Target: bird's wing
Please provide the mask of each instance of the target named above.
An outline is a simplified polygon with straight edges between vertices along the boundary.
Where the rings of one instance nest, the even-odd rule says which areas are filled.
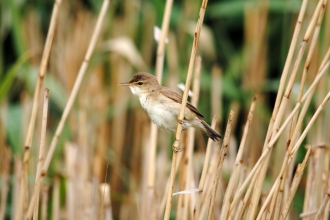
[[[171,89],[165,87],[164,86],[162,90],[160,90],[160,93],[170,99],[171,99],[176,102],[180,104],[182,103],[182,96],[177,93]],[[204,118],[204,116],[199,112],[197,108],[192,105],[191,103],[187,102],[187,103],[186,107],[193,112],[196,113],[199,118]]]

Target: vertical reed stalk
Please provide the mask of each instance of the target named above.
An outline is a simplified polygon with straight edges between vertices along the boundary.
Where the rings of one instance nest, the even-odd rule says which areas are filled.
[[[53,42],[54,36],[59,14],[59,10],[62,0],[56,0],[54,4],[52,13],[51,20],[47,36],[42,58],[38,76],[37,84],[36,85],[34,94],[32,111],[31,115],[27,134],[25,142],[23,160],[22,176],[20,184],[20,192],[19,199],[16,211],[16,220],[20,220],[22,217],[23,206],[24,200],[26,196],[27,190],[27,181],[28,173],[27,175],[28,170],[27,168],[29,160],[30,154],[30,150],[32,143],[34,128],[37,115],[40,92],[46,72],[47,67],[50,54]]]
[[[39,151],[38,162],[36,175],[36,179],[38,177],[42,167],[43,163],[44,156],[44,152],[46,137],[47,121],[48,111],[49,93],[49,89],[46,88],[45,90],[44,97],[44,102],[42,118],[42,122],[41,135]],[[33,215],[33,219],[36,220],[38,220],[39,200],[39,196],[40,192],[40,191],[37,192],[37,196],[36,203]]]
[[[42,211],[41,215],[41,219],[43,220],[47,220],[48,218],[47,219],[48,209],[47,211],[48,207],[48,194],[49,188],[48,186],[44,186],[42,190],[42,198],[41,211]]]
[[[192,175],[193,173],[193,153],[194,145],[195,133],[195,129],[193,128],[188,128],[188,135],[187,146],[185,154],[185,159],[184,159],[186,167],[185,183],[185,189],[187,190],[192,187],[192,183],[194,179]],[[193,96],[191,102],[192,106],[197,106],[199,98],[200,83],[200,79],[202,60],[200,56],[198,56],[196,62],[194,79],[193,86]],[[184,214],[182,218],[183,220],[187,220],[188,218],[188,213],[189,203],[192,203],[192,199],[191,201],[192,194],[185,194],[184,197]]]
[[[213,215],[214,210],[215,198],[218,186],[219,179],[221,172],[222,167],[224,160],[227,155],[227,150],[230,138],[232,126],[233,117],[234,113],[232,110],[229,115],[227,125],[225,134],[221,149],[220,155],[217,166],[217,171],[215,177],[214,175],[213,184],[213,189],[208,212],[208,220],[211,220]]]
[[[2,150],[1,148],[1,153],[2,157],[0,165],[0,179],[1,177],[0,185],[2,186],[0,190],[1,199],[0,202],[0,220],[3,220],[5,217],[6,209],[6,205],[9,192],[10,174],[11,154],[11,150],[10,152],[9,148],[3,146]]]
[[[164,62],[165,52],[165,45],[166,39],[168,35],[169,26],[171,15],[173,0],[167,0],[166,2],[164,14],[162,24],[161,31],[161,35],[159,40],[157,49],[156,68],[156,76],[158,80],[159,84],[162,84],[162,78]],[[148,197],[150,202],[153,202],[153,199],[155,183],[156,157],[157,139],[158,129],[156,125],[151,122],[150,145],[149,150],[149,154],[148,177],[148,186],[149,190]],[[149,206],[144,209],[149,213],[148,208],[152,204],[145,204]]]
[[[144,204],[144,212],[146,212],[147,216],[150,211],[151,203],[154,203],[154,189],[155,185],[156,155],[157,141],[158,129],[156,125],[151,122],[150,129],[151,127],[150,138],[149,154],[148,175],[148,193],[147,197],[149,202]],[[164,14],[162,24],[161,31],[161,35],[158,43],[156,63],[156,76],[158,80],[159,84],[163,83],[162,82],[163,68],[164,64],[165,50],[166,39],[168,35],[169,26],[171,14],[173,2],[173,0],[167,0],[166,2]]]
[[[80,87],[82,81],[88,66],[91,56],[96,44],[98,37],[100,33],[103,22],[110,0],[104,0],[102,6],[91,40],[83,62],[81,66],[73,88],[66,105],[60,121],[56,130],[55,134],[53,138],[44,164],[39,176],[30,202],[28,211],[26,219],[30,219],[32,214],[37,196],[37,193],[41,187],[41,183],[43,179],[47,172],[49,166],[57,144],[58,140],[63,129],[67,118],[71,110]]]
[[[182,99],[181,107],[178,120],[179,121],[175,137],[175,142],[173,143],[173,147],[174,151],[173,151],[171,171],[170,179],[170,183],[167,200],[164,218],[165,220],[169,219],[172,201],[172,196],[174,184],[175,175],[175,171],[177,156],[178,152],[182,150],[182,149],[179,145],[182,129],[182,124],[179,122],[183,120],[185,108],[186,108],[188,93],[190,86],[192,75],[193,69],[195,62],[197,51],[198,43],[203,22],[208,0],[203,0],[200,10],[199,17],[194,35],[194,39],[193,44],[190,60],[188,70],[185,87],[184,93]]]

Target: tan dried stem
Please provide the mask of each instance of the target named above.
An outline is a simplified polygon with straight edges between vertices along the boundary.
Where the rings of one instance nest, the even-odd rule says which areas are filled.
[[[166,2],[164,14],[161,31],[161,35],[158,44],[157,52],[156,67],[156,76],[158,80],[159,84],[163,83],[162,82],[162,78],[164,62],[165,48],[165,42],[168,35],[169,26],[172,8],[173,2],[173,0],[167,0]],[[151,121],[151,134],[150,138],[149,159],[148,182],[148,187],[152,189],[154,188],[155,182],[155,165],[156,151],[157,139],[158,129],[155,124],[154,125]]]
[[[92,54],[99,36],[105,15],[110,2],[110,0],[104,0],[102,6],[91,40],[83,62],[81,66],[77,77],[70,95],[59,123],[54,136],[51,143],[46,159],[39,176],[30,202],[28,212],[25,219],[30,219],[33,211],[37,196],[37,193],[40,189],[42,180],[46,174],[52,158],[59,138],[61,134],[64,127],[65,122],[71,110],[80,87],[82,81],[86,71]]]
[[[178,120],[180,120],[179,121],[176,132],[175,138],[175,142],[173,143],[173,147],[174,151],[173,151],[171,171],[170,180],[170,184],[168,192],[166,207],[165,211],[164,220],[169,219],[172,201],[172,196],[174,184],[175,174],[175,169],[176,165],[177,155],[180,150],[183,150],[179,146],[179,144],[181,136],[182,128],[182,124],[179,122],[183,120],[183,118],[185,109],[187,102],[188,93],[190,86],[192,75],[193,69],[195,62],[199,38],[203,22],[208,0],[203,0],[202,5],[200,9],[199,17],[194,35],[194,38],[192,50],[189,64],[184,93],[182,99],[181,107]]]
[[[222,166],[226,156],[227,156],[227,151],[231,133],[232,127],[233,117],[234,113],[231,109],[228,120],[225,134],[221,149],[220,157],[218,161],[216,175],[214,176],[213,183],[213,189],[209,207],[208,214],[208,220],[211,220],[213,216],[214,207],[216,194],[218,186],[219,179],[221,172]]]
[[[44,98],[43,111],[42,120],[41,135],[39,151],[38,162],[37,167],[36,178],[38,177],[42,167],[43,163],[45,146],[46,137],[47,121],[48,111],[49,93],[49,89],[46,88],[44,94]],[[36,203],[33,215],[33,219],[36,220],[38,220],[39,200],[39,196],[40,192],[40,191],[37,192],[37,196]]]
[[[186,157],[184,161],[186,166],[185,189],[188,190],[191,186],[191,184],[193,180],[194,179],[192,175],[193,173],[193,153],[194,145],[195,133],[195,129],[191,128],[188,128],[187,148],[185,154]],[[197,106],[199,98],[200,84],[200,76],[201,72],[202,60],[200,56],[198,56],[196,60],[195,72],[194,76],[193,89],[193,94],[192,98],[191,103],[193,106]],[[188,214],[189,202],[193,202],[188,200],[192,197],[192,194],[185,194],[184,197],[184,214],[182,218],[184,220],[188,219]]]
[[[23,205],[27,190],[27,179],[28,173],[27,175],[28,170],[27,168],[30,155],[30,150],[32,143],[33,136],[36,119],[38,110],[38,106],[41,88],[42,88],[43,82],[45,76],[53,41],[56,27],[58,20],[59,15],[59,11],[62,0],[56,0],[54,4],[49,28],[42,57],[36,85],[34,93],[33,103],[31,115],[29,125],[25,142],[23,160],[22,176],[20,185],[20,189],[19,200],[17,206],[15,218],[16,220],[20,220],[22,217]]]
[[[229,212],[230,204],[238,183],[241,167],[243,159],[243,154],[246,141],[249,131],[250,126],[252,121],[254,109],[255,109],[255,105],[257,97],[258,96],[254,95],[253,101],[252,101],[249,112],[246,124],[244,130],[241,142],[239,148],[238,153],[236,157],[234,166],[232,174],[230,179],[224,196],[222,209],[221,212],[221,219],[227,219],[230,214]]]

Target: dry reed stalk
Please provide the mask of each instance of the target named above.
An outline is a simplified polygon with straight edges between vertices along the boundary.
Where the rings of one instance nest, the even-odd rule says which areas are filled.
[[[215,198],[218,186],[218,183],[221,172],[222,166],[226,156],[227,156],[227,150],[230,138],[232,126],[232,122],[234,113],[231,109],[231,111],[229,115],[226,130],[223,142],[221,147],[221,151],[217,166],[217,170],[213,180],[213,185],[212,196],[211,196],[207,219],[210,220],[212,219],[213,214],[214,210],[214,206]]]
[[[202,202],[201,199],[204,197],[206,188],[204,187],[205,183],[206,175],[207,174],[209,165],[212,148],[213,143],[214,143],[212,139],[210,137],[208,140],[204,162],[202,170],[201,177],[199,184],[199,187],[198,187],[200,191],[197,194],[196,199],[193,210],[193,219],[196,220],[199,215],[200,206]],[[215,129],[217,120],[217,116],[215,115],[214,115],[212,120],[211,127],[213,129]]]
[[[329,183],[330,178],[329,177],[329,170],[328,166],[329,162],[329,147],[325,145],[324,146],[324,156],[323,171],[322,175],[323,187],[323,192],[325,193],[327,191],[325,187],[329,187],[330,184]],[[326,207],[325,207],[322,216],[323,214],[323,219],[328,219],[329,215],[329,212],[325,210],[329,210],[329,203],[327,203]]]
[[[192,187],[191,184],[192,183],[194,179],[192,175],[193,175],[193,152],[194,148],[195,130],[194,128],[188,128],[187,141],[187,149],[186,147],[184,162],[185,160],[184,167],[186,171],[185,174],[185,189],[187,190]],[[196,60],[193,87],[193,95],[191,101],[192,106],[197,106],[199,98],[200,84],[200,78],[201,72],[202,60],[200,56],[198,56]],[[193,205],[193,201],[192,198],[193,194],[189,193],[184,195],[184,200],[183,215],[182,219],[187,220],[188,218],[188,212],[189,204]],[[189,213],[191,214],[190,220],[192,218],[193,214]]]
[[[47,219],[48,210],[47,212],[48,206],[48,196],[49,186],[43,186],[42,192],[42,196],[41,211],[41,219],[43,220],[47,220],[48,218]]]
[[[77,217],[77,213],[78,207],[77,203],[80,201],[77,197],[77,185],[75,180],[77,179],[76,174],[76,169],[75,169],[77,162],[77,157],[78,159],[77,152],[77,147],[73,144],[69,142],[66,142],[64,148],[65,167],[66,175],[66,203],[67,213],[68,219],[76,219]]]
[[[57,175],[54,179],[53,184],[52,206],[52,220],[59,220],[60,218],[60,207],[59,190],[59,178]]]
[[[254,95],[253,101],[252,101],[247,119],[246,125],[245,125],[242,138],[240,145],[238,149],[238,154],[237,154],[233,170],[224,196],[223,204],[221,212],[221,219],[227,219],[230,214],[229,212],[230,204],[233,198],[232,198],[237,187],[242,163],[243,163],[243,156],[246,140],[249,133],[249,129],[252,122],[253,114],[257,97],[258,96]]]
[[[292,202],[295,194],[297,190],[299,184],[303,175],[303,173],[310,155],[312,151],[313,150],[311,146],[308,149],[308,150],[302,163],[298,164],[294,177],[292,181],[288,198],[288,200],[286,200],[285,205],[281,214],[280,220],[281,219],[287,219]]]
[[[10,149],[4,146],[3,144],[1,151],[2,157],[0,165],[0,174],[1,180],[2,180],[0,184],[1,186],[0,193],[1,197],[0,204],[0,220],[3,220],[5,216],[6,210],[6,204],[8,196],[9,191],[10,173],[11,153]]]
[[[28,212],[25,219],[30,219],[32,214],[37,196],[37,191],[39,191],[41,186],[42,181],[47,172],[49,166],[57,144],[58,140],[63,129],[64,125],[74,103],[75,99],[77,95],[82,81],[88,66],[91,56],[96,44],[99,34],[100,34],[102,25],[110,0],[104,0],[102,6],[91,40],[83,62],[80,69],[76,80],[73,88],[66,105],[60,121],[57,128],[54,136],[51,143],[46,159],[39,176],[30,202]]]
[[[12,220],[16,218],[16,210],[18,203],[19,199],[19,195],[20,185],[22,173],[22,162],[19,156],[17,155],[18,156],[14,156],[14,181],[13,185],[12,202],[13,206],[11,212],[11,214]]]
[[[114,114],[115,116],[112,121],[112,125],[110,125],[114,128],[112,131],[110,143],[115,157],[112,163],[112,167],[110,172],[114,174],[110,176],[110,185],[114,191],[120,190],[121,186],[121,182],[119,174],[121,170],[123,165],[122,160],[124,149],[125,138],[126,128],[127,114],[123,110],[127,106],[129,95],[129,91],[121,86],[115,86],[115,91],[113,99],[115,104],[113,108]],[[112,77],[113,77],[112,81],[113,85],[117,85],[127,79],[128,73],[132,72],[132,66],[123,58],[116,54],[112,57],[115,58],[112,60],[115,64],[116,71],[121,74],[113,74]]]
[[[272,126],[272,131],[270,136],[272,140],[272,138],[275,134],[278,129],[281,122],[288,102],[291,94],[292,89],[296,76],[298,69],[300,63],[308,41],[309,41],[311,33],[315,26],[322,7],[322,1],[319,2],[315,10],[312,18],[305,34],[302,42],[300,46],[299,52],[297,57],[288,83],[282,100],[277,114],[273,125]],[[270,154],[269,153],[265,160],[263,168],[260,173],[258,179],[256,183],[256,187],[253,193],[251,202],[252,206],[250,207],[249,212],[247,219],[250,220],[254,219],[263,184],[267,169],[270,158]],[[265,150],[266,143],[263,149]]]
[[[27,190],[27,179],[28,173],[27,175],[28,170],[27,168],[29,160],[30,154],[30,150],[32,143],[33,136],[35,124],[36,119],[37,115],[40,93],[47,67],[54,36],[55,31],[58,19],[59,10],[62,0],[56,0],[54,4],[51,20],[47,36],[43,53],[39,70],[37,83],[35,88],[32,111],[28,128],[28,130],[25,142],[23,160],[23,168],[21,181],[20,188],[20,193],[16,211],[16,220],[20,220],[22,217],[23,206],[24,200],[26,196]]]
[[[103,196],[99,197],[102,199],[101,203],[103,204],[102,206],[102,209],[100,211],[100,219],[108,220],[112,220],[113,219],[112,214],[111,200],[110,193],[110,185],[106,183],[104,183],[100,185],[100,194]],[[103,211],[103,206],[104,205],[104,209]]]
[[[222,91],[220,85],[222,81],[222,70],[220,66],[216,65],[212,67],[212,73],[211,98],[211,111],[212,115],[218,115],[219,121],[218,125],[216,128],[220,127],[222,124],[222,105],[223,107],[222,98]],[[215,129],[218,130],[220,129]]]
[[[159,40],[157,50],[156,67],[156,76],[160,85],[162,82],[162,78],[164,65],[165,49],[165,42],[168,35],[169,26],[172,8],[173,0],[167,0],[165,6],[161,30],[161,35]],[[148,186],[149,190],[148,195],[149,201],[152,202],[154,193],[155,182],[156,158],[157,138],[158,130],[157,126],[152,122],[151,122],[150,145],[149,150],[149,154],[148,177]],[[148,208],[151,204],[146,203],[144,209],[148,212]]]
[[[169,219],[172,201],[172,196],[174,184],[175,175],[175,171],[177,156],[178,152],[182,150],[182,149],[179,145],[182,129],[182,124],[180,123],[183,119],[185,109],[187,102],[188,93],[190,86],[192,75],[193,69],[195,62],[199,38],[204,18],[205,12],[207,5],[208,0],[203,0],[200,10],[199,16],[194,34],[194,38],[192,50],[189,64],[187,76],[185,86],[185,88],[182,99],[181,107],[178,119],[179,121],[177,128],[174,142],[172,148],[174,149],[172,158],[172,162],[170,179],[170,183],[167,200],[165,212],[164,219]]]
[[[46,88],[44,94],[44,101],[43,108],[42,121],[41,136],[39,150],[38,162],[36,174],[36,178],[38,177],[42,167],[43,163],[45,146],[46,137],[47,121],[48,110],[49,94],[49,89]],[[33,219],[36,220],[38,220],[39,204],[39,198],[40,190],[39,192],[38,190],[37,195],[36,203],[33,215]]]

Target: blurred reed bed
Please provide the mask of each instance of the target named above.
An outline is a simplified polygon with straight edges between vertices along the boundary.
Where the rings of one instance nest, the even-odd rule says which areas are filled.
[[[326,0],[284,3],[280,1],[220,2],[203,2],[206,9],[198,47],[193,43],[198,15],[202,2],[196,1],[173,2],[112,1],[107,10],[108,0],[103,5],[90,1],[88,6],[76,1],[70,2],[57,0],[47,24],[42,23],[38,9],[14,4],[4,5],[14,12],[15,20],[11,34],[14,39],[17,60],[0,75],[1,118],[0,123],[0,219],[223,219],[329,219],[329,154],[330,108],[328,103],[330,87],[329,70],[330,58],[330,12]],[[179,144],[184,150],[171,159],[171,147],[176,138],[172,134],[156,129],[129,90],[118,86],[119,82],[127,81],[137,71],[149,71],[156,75],[163,85],[176,89],[179,82],[184,82],[192,49],[199,55],[193,63],[192,94],[190,100],[206,117],[206,121],[223,134],[224,140],[220,143],[205,139],[205,135],[190,129],[182,133]],[[273,19],[286,14],[282,46]],[[231,30],[234,23],[241,26],[241,37]],[[285,57],[277,59],[280,46],[284,51]],[[163,30],[155,37],[154,26],[158,26]],[[9,23],[5,23],[1,33],[4,37]],[[171,192],[170,171],[173,175],[173,196]],[[237,22],[237,16],[245,22]],[[171,170],[173,158],[176,164]],[[20,9],[26,13],[15,13]]]

